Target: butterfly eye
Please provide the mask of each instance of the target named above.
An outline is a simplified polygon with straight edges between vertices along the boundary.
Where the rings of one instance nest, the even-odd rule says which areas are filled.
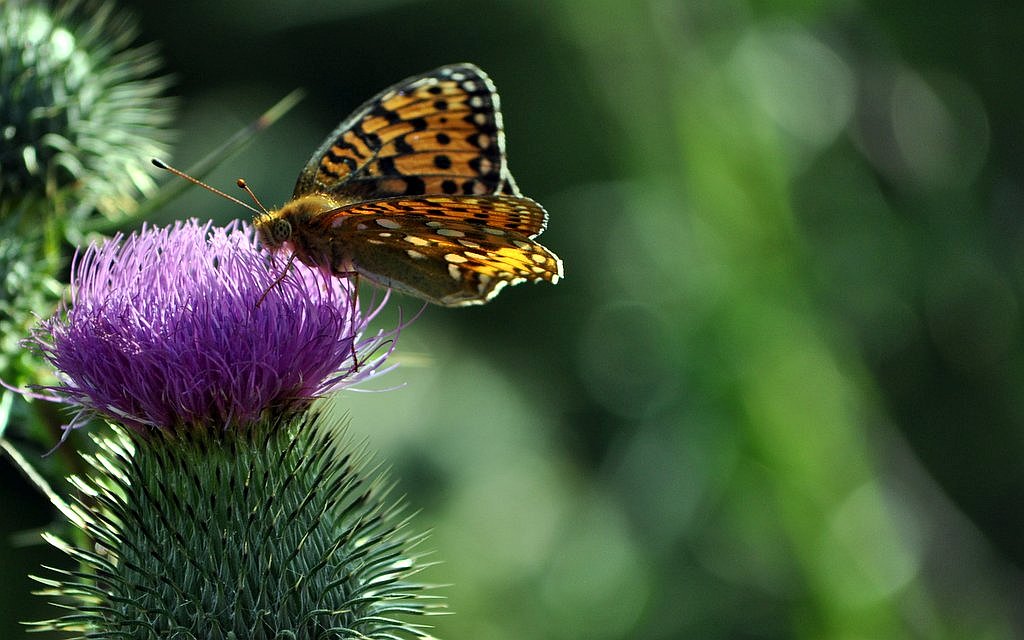
[[[272,223],[271,230],[271,236],[274,244],[279,245],[290,239],[292,232],[291,224],[286,220],[279,218]]]

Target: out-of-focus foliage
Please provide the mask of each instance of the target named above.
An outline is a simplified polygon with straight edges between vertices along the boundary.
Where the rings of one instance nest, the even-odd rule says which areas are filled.
[[[967,11],[962,3],[696,1],[288,3],[137,2],[145,37],[161,41],[184,98],[183,138],[174,155],[186,165],[297,85],[310,90],[303,106],[209,178],[223,187],[242,174],[267,202],[285,201],[300,168],[325,133],[361,101],[397,79],[445,63],[468,60],[488,71],[502,94],[511,166],[522,189],[552,212],[544,241],[565,259],[566,279],[556,287],[515,288],[478,310],[431,310],[401,337],[397,393],[342,396],[335,401],[393,470],[443,561],[424,578],[454,584],[448,591],[455,615],[436,619],[436,635],[447,640],[531,638],[1013,638],[1024,634],[1018,573],[1024,558],[1024,518],[1015,507],[1024,489],[1024,353],[1020,309],[1024,286],[1024,210],[1020,8],[993,5]],[[1,636],[16,633],[12,620],[33,617],[25,566],[14,566],[6,553]],[[216,212],[225,219],[246,213],[205,193],[193,193],[160,212],[163,219]],[[7,482],[3,499],[27,502],[8,532],[46,523],[30,490]]]

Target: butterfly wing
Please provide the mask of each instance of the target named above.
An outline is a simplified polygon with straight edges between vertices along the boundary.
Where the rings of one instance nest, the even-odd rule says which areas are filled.
[[[480,195],[489,194],[520,194],[507,168],[504,137],[498,96],[492,82],[484,72],[472,64],[464,63],[442,67],[422,75],[411,77],[386,89],[365,103],[330,134],[302,171],[295,187],[293,198],[316,193],[334,194],[344,200],[367,200],[405,195],[444,194]]]
[[[527,198],[505,195],[490,196],[433,196],[394,198],[354,204],[325,214],[319,223],[322,227],[319,232],[330,237],[345,265],[374,282],[443,306],[464,306],[488,302],[505,286],[527,281],[547,281],[555,283],[563,276],[562,263],[555,254],[532,239],[542,228],[546,215],[540,205]]]
[[[546,229],[548,218],[547,212],[540,204],[527,197],[503,195],[491,196],[451,196],[429,195],[416,197],[398,197],[362,202],[336,209],[321,215],[317,222],[321,232],[330,233],[331,229],[343,224],[343,218],[354,215],[372,214],[381,219],[392,219],[399,223],[404,219],[423,222],[430,229],[438,229],[451,222],[459,222],[479,227],[505,230],[533,239]]]

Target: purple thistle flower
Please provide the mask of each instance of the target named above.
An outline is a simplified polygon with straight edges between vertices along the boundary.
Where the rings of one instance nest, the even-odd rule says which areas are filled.
[[[304,408],[313,397],[371,377],[391,351],[372,357],[398,330],[365,338],[361,336],[384,302],[365,317],[353,299],[351,283],[293,262],[287,275],[275,284],[284,267],[271,265],[248,225],[233,223],[222,229],[192,220],[161,229],[147,228],[125,239],[121,235],[101,245],[91,245],[72,265],[70,299],[34,332],[31,341],[57,370],[60,384],[47,388],[56,400],[79,407],[79,415],[68,428],[95,412],[140,432],[155,428],[246,428],[268,412],[286,413]]]

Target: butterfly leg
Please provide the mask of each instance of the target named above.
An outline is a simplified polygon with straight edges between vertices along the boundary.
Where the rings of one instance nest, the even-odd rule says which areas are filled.
[[[349,308],[351,313],[350,324],[352,331],[350,351],[353,364],[352,368],[352,372],[358,372],[360,365],[356,350],[356,346],[357,336],[354,329],[359,326],[361,311],[358,295],[359,285],[359,275],[358,271],[352,270],[332,270],[332,275],[346,279],[352,282],[352,286],[350,290]]]
[[[293,264],[296,254],[293,252],[281,273],[267,289],[262,293],[255,306],[259,307],[262,302],[274,287],[279,285],[290,270]],[[272,255],[271,259],[272,264],[274,259]]]
[[[351,302],[350,307],[352,311],[352,327],[357,326],[361,312],[358,295],[359,283],[359,276],[358,272],[353,271],[346,274],[353,282],[353,286],[351,290]],[[353,371],[358,372],[360,364],[356,352],[356,334],[353,332],[351,344],[351,353],[353,364]]]

